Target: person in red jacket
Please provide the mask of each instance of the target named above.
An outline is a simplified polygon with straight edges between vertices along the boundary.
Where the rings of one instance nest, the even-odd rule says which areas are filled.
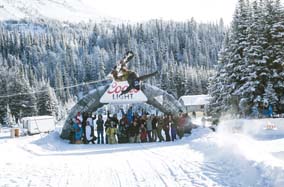
[[[184,129],[186,122],[186,114],[183,114],[181,112],[178,118],[177,133],[179,137],[180,140],[184,135]]]
[[[140,129],[140,136],[141,142],[147,142],[147,130],[144,125],[144,123],[142,123]]]
[[[167,115],[169,114],[165,115],[163,122],[163,129],[165,133],[166,137],[166,141],[171,141],[171,138],[169,132],[170,128],[169,119],[169,115]]]

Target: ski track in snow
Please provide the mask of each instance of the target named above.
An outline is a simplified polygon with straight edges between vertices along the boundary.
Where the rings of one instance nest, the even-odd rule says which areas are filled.
[[[25,137],[14,139],[10,139],[0,134],[0,139],[1,159],[0,166],[1,170],[0,175],[0,186],[6,187],[23,186],[46,186],[55,187],[84,186],[165,186],[171,187],[180,186],[192,186],[196,187],[211,186],[245,187],[250,186],[279,187],[283,186],[284,169],[283,160],[273,157],[276,166],[264,160],[253,159],[253,154],[249,153],[244,153],[240,151],[241,145],[235,143],[241,141],[241,136],[235,135],[230,136],[230,140],[213,133],[206,129],[197,129],[192,135],[181,140],[173,142],[130,144],[102,145],[70,145],[65,141],[58,138],[58,133],[52,133],[49,135]],[[282,138],[277,144],[284,145]],[[281,148],[278,148],[280,153],[277,157],[281,157]],[[223,140],[227,144],[222,144]]]

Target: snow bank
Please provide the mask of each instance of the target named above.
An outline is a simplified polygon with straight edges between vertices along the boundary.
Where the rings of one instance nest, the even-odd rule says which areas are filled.
[[[276,138],[284,138],[284,119],[282,118],[267,118],[263,119],[241,119],[227,120],[223,120],[221,121],[219,126],[218,127],[218,131],[221,132],[232,132],[230,133],[240,132],[247,135],[257,138],[265,138],[269,139]]]
[[[218,127],[217,136],[218,138],[216,142],[218,146],[222,147],[237,156],[233,161],[243,158],[243,159],[251,162],[256,169],[260,171],[261,175],[267,180],[263,181],[265,185],[263,186],[284,186],[284,119],[262,119],[254,120],[240,119],[238,120],[227,120],[221,121]]]

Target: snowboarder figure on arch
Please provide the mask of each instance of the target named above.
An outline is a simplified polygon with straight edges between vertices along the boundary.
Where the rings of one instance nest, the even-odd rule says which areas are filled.
[[[134,53],[131,51],[127,51],[122,60],[121,59],[113,69],[111,73],[113,80],[117,82],[127,81],[129,85],[124,91],[123,89],[120,95],[126,94],[131,90],[133,89],[140,90],[140,85],[141,81],[142,81],[156,75],[159,72],[157,71],[156,71],[152,73],[141,76],[137,76],[139,75],[135,72],[128,69],[127,66],[128,62],[134,57]]]

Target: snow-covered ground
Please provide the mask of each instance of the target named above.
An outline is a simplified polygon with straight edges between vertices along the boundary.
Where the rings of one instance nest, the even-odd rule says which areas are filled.
[[[280,187],[284,186],[284,136],[253,138],[246,134],[228,132],[223,131],[215,133],[208,129],[199,127],[191,135],[175,142],[128,144],[104,145],[71,145],[65,140],[59,139],[59,130],[53,133],[22,137],[13,139],[9,138],[9,129],[2,128],[0,135],[0,148],[1,152],[0,161],[0,186],[90,186],[189,186],[227,186],[231,187],[242,186]]]

